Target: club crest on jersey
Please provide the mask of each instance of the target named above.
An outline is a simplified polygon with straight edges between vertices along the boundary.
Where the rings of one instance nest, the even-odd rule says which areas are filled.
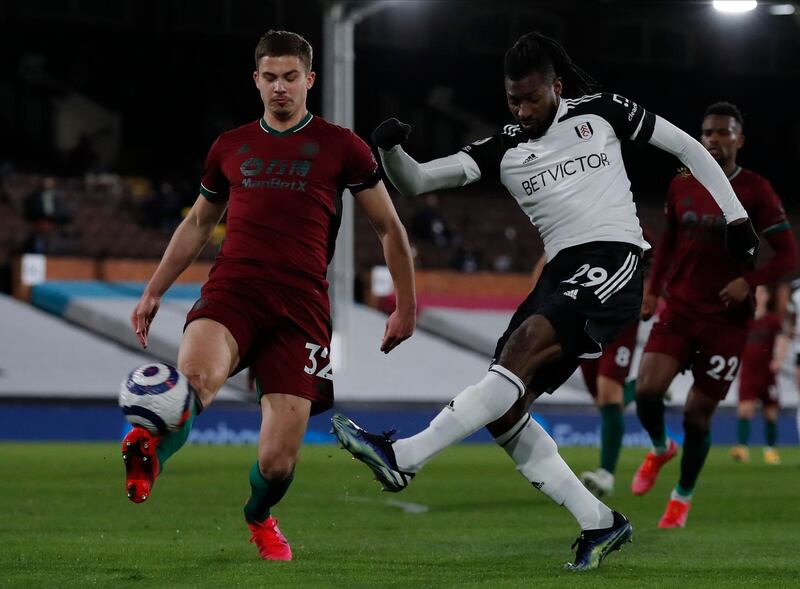
[[[306,143],[301,146],[301,151],[302,155],[306,158],[313,158],[319,153],[320,149],[319,143],[315,141],[311,141]]]
[[[593,135],[593,130],[591,124],[587,121],[574,127],[574,129],[578,137],[582,140],[589,140]]]

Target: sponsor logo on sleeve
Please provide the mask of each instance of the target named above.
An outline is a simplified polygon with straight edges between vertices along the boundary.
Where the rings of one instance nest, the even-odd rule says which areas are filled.
[[[464,152],[469,153],[472,149],[490,141],[492,138],[492,136],[477,140],[464,147],[463,150]]]
[[[637,112],[639,108],[636,103],[624,97],[617,94],[613,94],[612,99],[615,102],[622,105],[624,109],[629,110],[627,118],[629,122],[632,121]]]

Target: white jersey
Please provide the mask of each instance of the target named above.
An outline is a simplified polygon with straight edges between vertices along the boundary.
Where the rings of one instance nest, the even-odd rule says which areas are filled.
[[[621,152],[621,139],[647,143],[653,132],[655,116],[630,100],[615,94],[601,93],[560,101],[553,123],[543,135],[536,139],[528,139],[519,124],[508,125],[492,136],[475,142],[463,148],[459,155],[470,180],[481,179],[499,179],[540,232],[548,259],[552,260],[563,249],[584,243],[609,241],[629,243],[645,249],[650,248],[642,234]]]

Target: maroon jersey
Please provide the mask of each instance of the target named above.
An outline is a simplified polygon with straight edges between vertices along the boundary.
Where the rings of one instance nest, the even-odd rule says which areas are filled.
[[[340,221],[343,189],[348,188],[354,193],[373,186],[380,180],[375,159],[368,145],[352,132],[308,113],[294,128],[281,132],[271,128],[261,119],[221,134],[209,150],[200,190],[201,194],[213,202],[228,201],[226,236],[210,274],[211,279],[243,279],[274,282],[290,287],[323,292],[327,289],[326,270],[332,256]]]
[[[674,255],[664,281],[664,293],[669,303],[691,313],[725,314],[745,320],[752,314],[752,305],[746,304],[727,309],[718,294],[729,282],[743,274],[742,268],[732,259],[725,247],[724,233],[726,222],[719,207],[702,184],[692,176],[680,176],[673,179],[668,190],[666,213],[668,228],[676,233]],[[729,179],[734,191],[746,210],[757,232],[764,233],[788,229],[789,225],[780,200],[767,180],[749,170],[738,168]]]
[[[755,371],[762,371],[769,372],[769,365],[772,360],[776,337],[782,332],[782,323],[778,313],[767,313],[761,317],[754,319],[751,323],[746,344],[742,357],[742,370],[751,369]]]

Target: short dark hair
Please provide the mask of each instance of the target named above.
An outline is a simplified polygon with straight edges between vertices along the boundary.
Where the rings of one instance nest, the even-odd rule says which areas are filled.
[[[257,70],[261,58],[265,56],[293,56],[298,57],[305,67],[307,72],[311,72],[313,57],[313,51],[311,45],[305,38],[298,34],[293,32],[280,30],[268,30],[260,39],[255,50],[255,62]]]
[[[504,62],[504,73],[507,79],[517,81],[535,71],[548,76],[561,78],[564,85],[564,96],[579,96],[598,91],[600,86],[595,80],[575,64],[560,44],[556,40],[534,31],[521,36],[511,48],[506,52]]]
[[[742,114],[738,107],[734,104],[726,101],[720,101],[709,106],[704,113],[703,118],[712,115],[729,116],[736,120],[743,129],[744,126],[744,119]]]

